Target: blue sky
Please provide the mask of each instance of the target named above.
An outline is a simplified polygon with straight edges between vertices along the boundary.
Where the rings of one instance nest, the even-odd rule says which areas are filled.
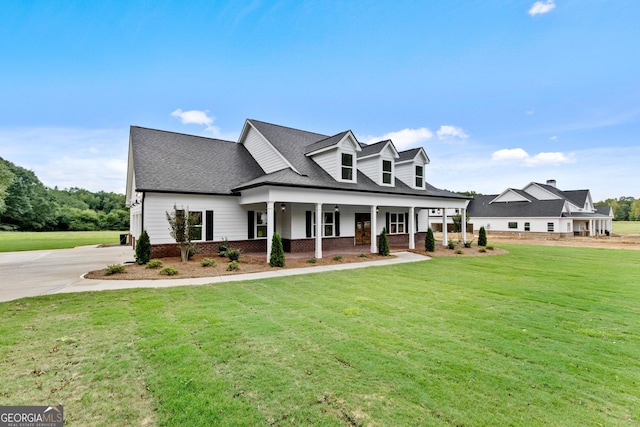
[[[559,189],[591,189],[594,200],[623,196],[640,197],[640,1],[634,0],[503,0],[358,2],[300,1],[48,1],[4,0],[0,6],[0,157],[35,171],[45,185],[125,192],[128,128],[133,125],[236,140],[246,117],[330,135],[349,129],[364,143],[390,136],[400,149],[424,146],[431,160],[426,172],[428,181],[438,187],[458,191],[473,190],[486,194],[499,193],[508,187],[520,188],[532,181],[558,180]]]

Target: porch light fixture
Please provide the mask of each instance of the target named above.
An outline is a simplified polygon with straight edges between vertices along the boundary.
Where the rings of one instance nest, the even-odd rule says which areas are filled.
[[[379,208],[377,205],[376,209],[376,213],[379,213]]]
[[[286,205],[285,203],[281,203],[280,208],[281,206],[281,211],[283,211],[283,213],[286,209]]]
[[[335,205],[335,209],[334,207],[335,212],[339,212],[339,206],[337,205]]]

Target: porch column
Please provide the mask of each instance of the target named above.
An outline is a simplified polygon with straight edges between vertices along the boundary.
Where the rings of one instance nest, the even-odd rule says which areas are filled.
[[[323,221],[322,208],[322,204],[317,202],[316,207],[316,221],[315,228],[316,226],[315,235],[315,259],[322,259],[322,225]]]
[[[267,204],[267,253],[266,258],[269,263],[272,247],[272,241],[275,227],[274,220],[274,201],[268,201]]]
[[[447,228],[446,213],[446,208],[443,208],[442,211],[442,246],[447,246],[448,244]]]
[[[409,249],[415,249],[415,233],[416,229],[415,224],[415,207],[411,206],[409,209],[409,213],[408,217],[409,221],[408,228],[409,226]]]
[[[377,206],[373,205],[371,207],[371,231],[370,229],[371,238],[370,249],[371,253],[378,253],[377,244],[377,210]]]
[[[594,225],[595,220],[591,219],[589,221],[589,236],[593,237],[595,235],[594,230],[595,226]]]
[[[465,243],[467,242],[466,237],[466,208],[462,208],[461,211],[461,230],[462,242]]]

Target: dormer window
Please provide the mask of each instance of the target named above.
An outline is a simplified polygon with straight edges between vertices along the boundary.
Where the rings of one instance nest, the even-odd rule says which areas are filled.
[[[343,180],[353,181],[353,155],[346,153],[342,153],[341,158],[341,164],[342,176],[341,174]]]
[[[422,166],[416,166],[415,169],[415,186],[418,188],[423,188],[424,184],[424,167]]]
[[[383,184],[388,184],[389,186],[392,182],[392,162],[388,160],[383,160],[382,163],[383,169],[382,176],[382,180]]]

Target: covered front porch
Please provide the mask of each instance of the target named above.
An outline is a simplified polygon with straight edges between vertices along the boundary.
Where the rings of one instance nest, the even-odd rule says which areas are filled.
[[[464,216],[468,201],[465,197],[453,198],[370,193],[313,189],[271,187],[243,191],[240,204],[249,212],[250,223],[249,238],[266,239],[266,258],[270,259],[272,239],[276,231],[282,236],[285,252],[312,254],[319,259],[331,254],[354,250],[359,253],[378,253],[378,239],[383,229],[387,230],[389,245],[394,248],[413,249],[423,241],[429,222],[429,209],[441,209],[443,225],[447,220],[445,212],[449,209],[459,209]],[[446,246],[449,240],[446,230],[442,236],[442,245]],[[461,240],[466,241],[466,235],[463,231]]]

